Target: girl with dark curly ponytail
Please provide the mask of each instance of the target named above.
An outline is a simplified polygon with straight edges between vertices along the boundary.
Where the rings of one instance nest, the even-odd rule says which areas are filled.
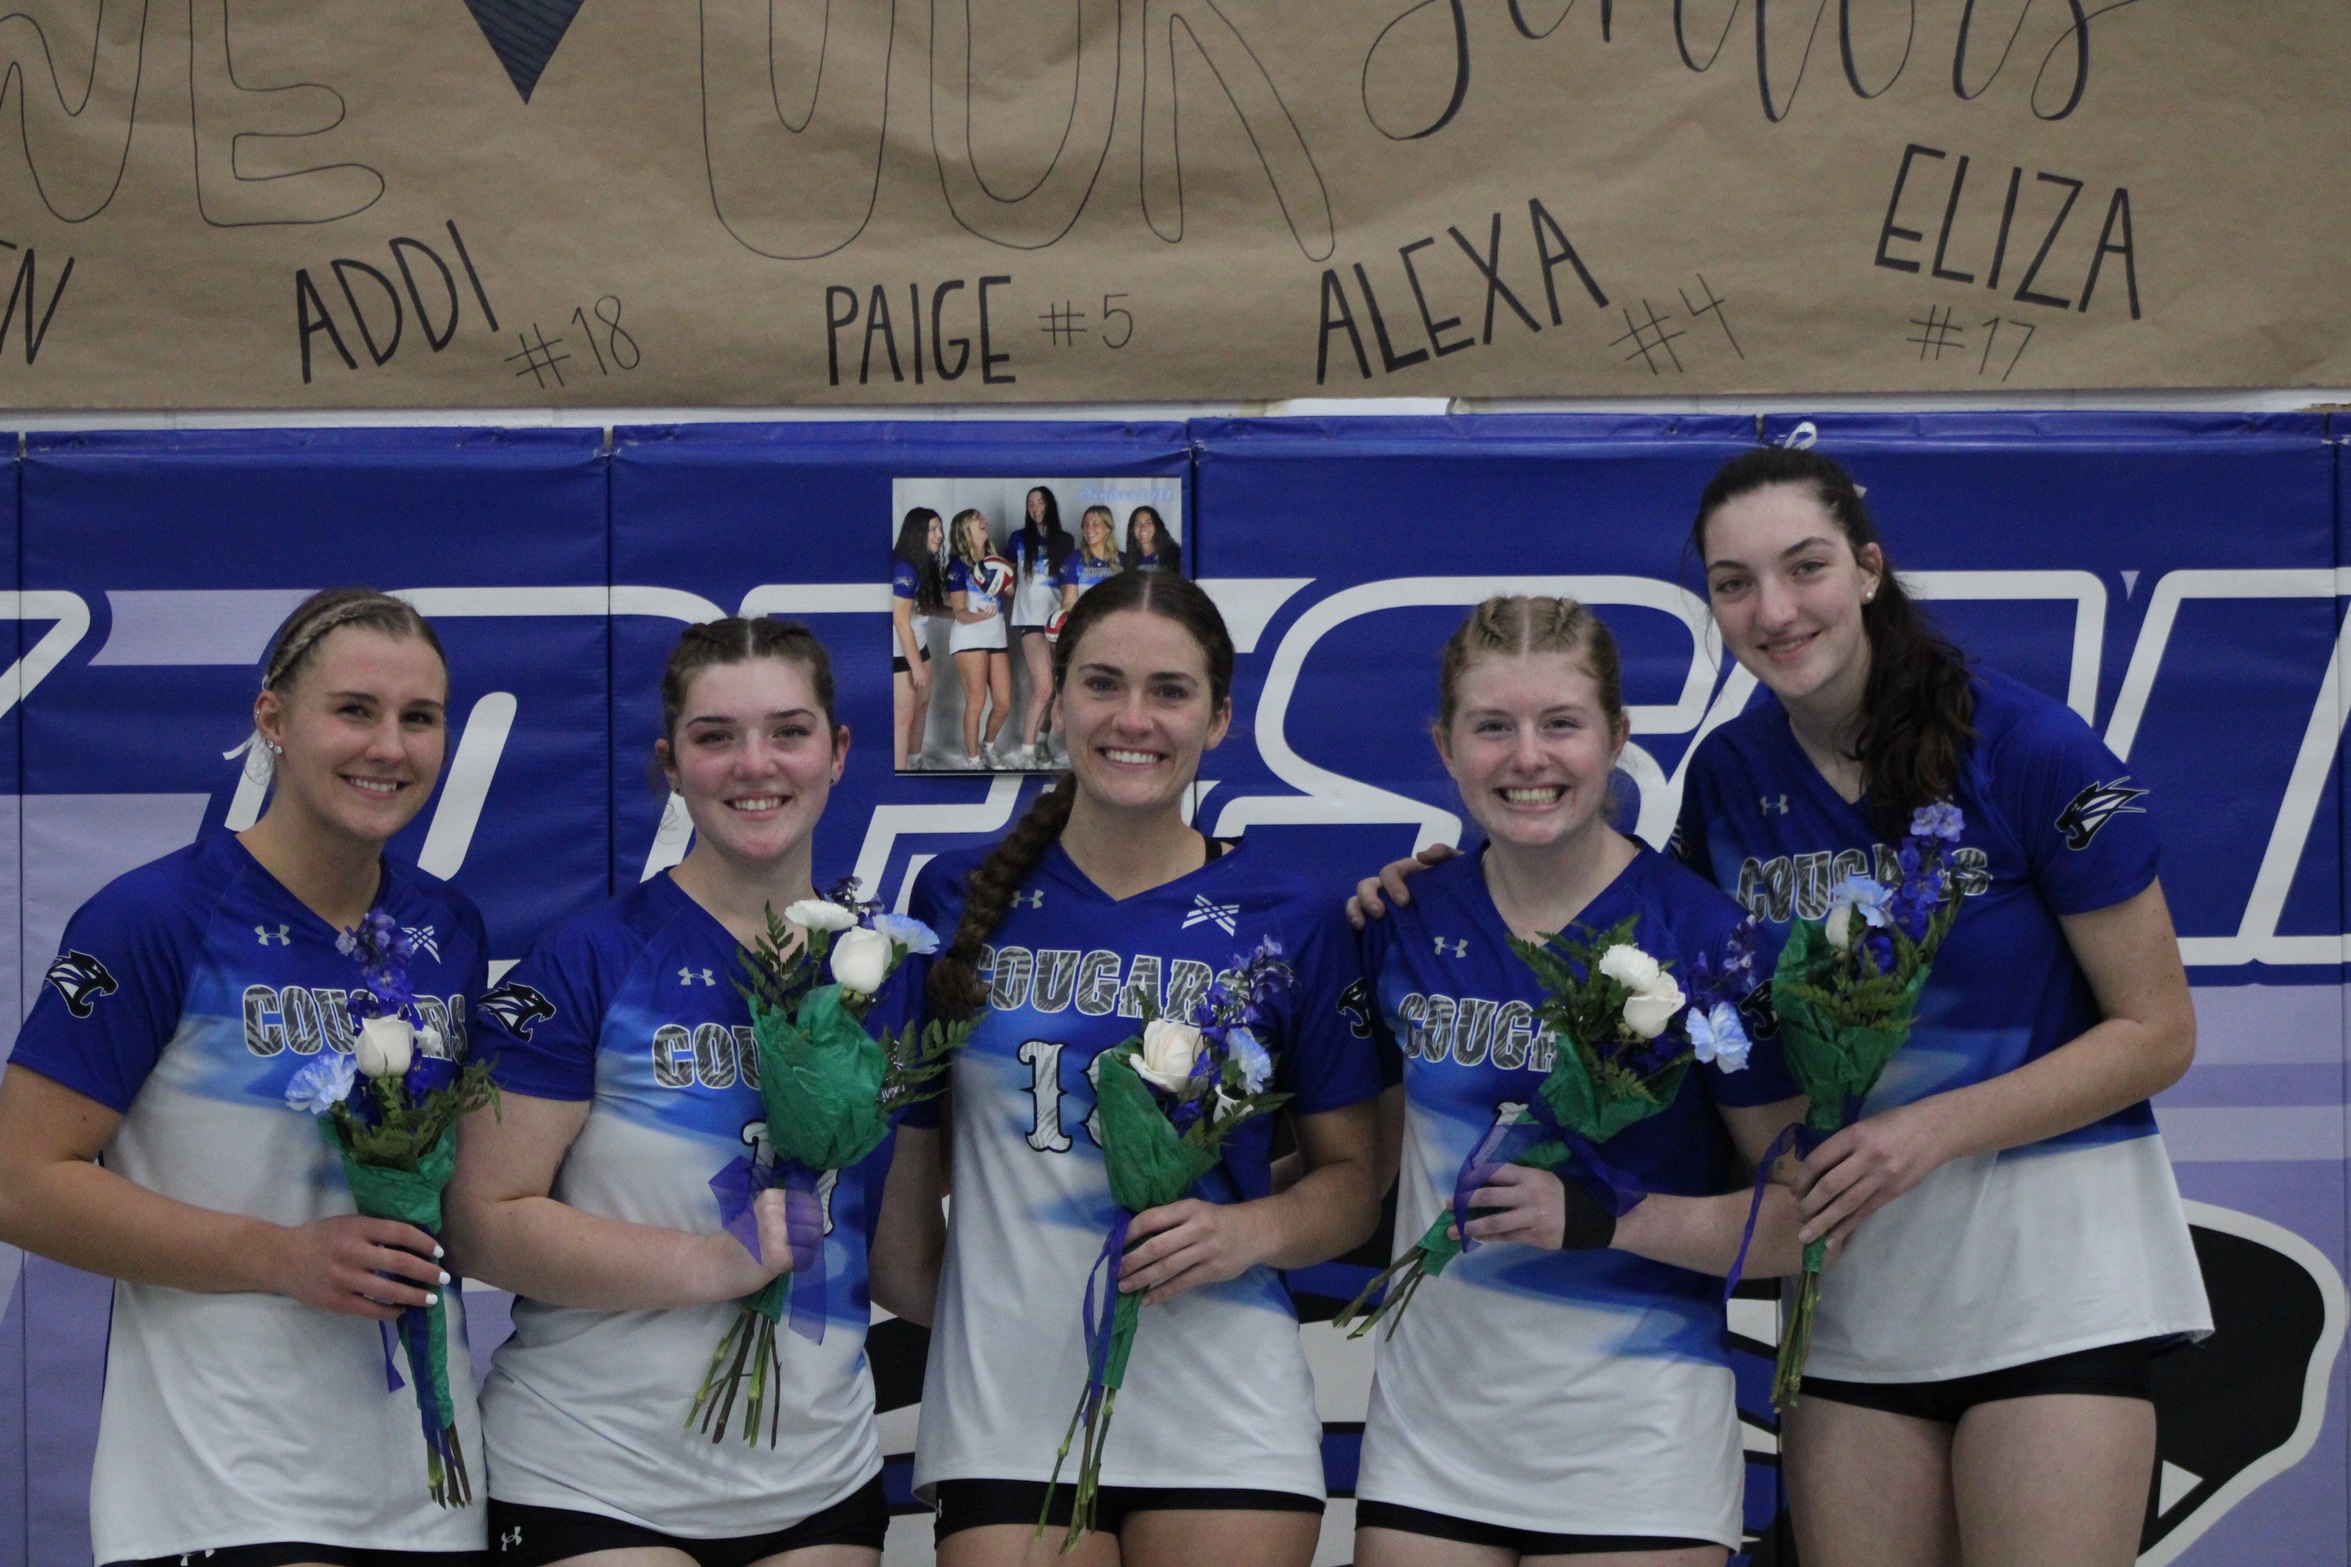
[[[1685,857],[1783,938],[1795,918],[1822,918],[1847,874],[1893,878],[1916,809],[1949,800],[1964,822],[1954,858],[1966,898],[1927,984],[1916,1028],[1855,1120],[1796,1165],[1803,1238],[1844,1244],[1825,1277],[1800,1402],[1785,1412],[1782,1452],[1800,1550],[1807,1567],[1957,1560],[1957,1540],[1990,1559],[2125,1565],[2135,1556],[2156,1451],[2149,1354],[2211,1327],[2202,1282],[2149,1098],[2184,1074],[2194,1054],[2194,1015],[2156,869],[2159,846],[2147,790],[2076,715],[2051,697],[1967,661],[1925,621],[1891,568],[1851,474],[1819,452],[1766,448],[1731,461],[1704,491],[1692,535],[1723,642],[1768,695],[1700,742],[1689,766],[1678,838]]]
[[[1373,1103],[1382,1086],[1376,1060],[1342,1007],[1356,963],[1327,896],[1242,846],[1204,835],[1186,821],[1201,758],[1228,729],[1234,650],[1213,602],[1173,572],[1111,576],[1080,596],[1054,649],[1054,681],[1066,723],[1072,767],[991,850],[937,858],[918,876],[911,912],[948,938],[926,978],[932,1015],[979,1018],[956,1062],[950,1099],[956,1183],[915,1467],[917,1491],[935,1500],[943,1567],[1003,1567],[1030,1560],[1057,1446],[1088,1369],[1079,1302],[1116,1209],[1090,1121],[1094,1057],[1138,1032],[1147,1008],[1177,1018],[1265,939],[1277,942],[1296,975],[1255,1027],[1291,1117],[1306,1173],[1277,1195],[1270,1173],[1270,1117],[1246,1124],[1190,1197],[1138,1215],[1115,1288],[1140,1293],[1148,1313],[1102,1465],[1096,1520],[1128,1567],[1214,1562],[1305,1567],[1316,1548],[1323,1494],[1319,1419],[1291,1305],[1275,1271],[1324,1261],[1358,1244],[1376,1224]],[[1056,1491],[1056,1527],[1067,1523],[1071,1489]]]

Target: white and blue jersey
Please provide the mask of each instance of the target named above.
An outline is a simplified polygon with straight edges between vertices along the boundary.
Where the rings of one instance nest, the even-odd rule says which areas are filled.
[[[892,594],[894,599],[913,603],[919,600],[921,574],[917,566],[902,557],[894,557],[892,571]]]
[[[1036,549],[1030,549],[1030,532],[1025,528],[1013,531],[1004,550],[1016,568],[1017,582],[1012,609],[1012,623],[1017,627],[1043,627],[1061,609],[1060,578],[1050,561],[1050,546],[1040,528],[1036,534]]]
[[[1007,644],[1001,606],[997,598],[987,591],[979,568],[957,557],[949,564],[945,577],[945,590],[953,603],[953,595],[964,594],[963,607],[967,612],[983,612],[988,618],[975,622],[955,621],[950,632],[950,652],[1004,649]]]
[[[1088,1276],[1118,1214],[1091,1121],[1096,1056],[1140,1032],[1142,995],[1176,1018],[1267,936],[1280,942],[1297,982],[1272,1001],[1261,1037],[1274,1055],[1274,1088],[1294,1095],[1286,1111],[1305,1117],[1369,1101],[1382,1089],[1376,1055],[1340,1010],[1357,971],[1335,896],[1276,872],[1243,844],[1178,880],[1119,901],[1100,890],[1054,844],[1017,894],[982,962],[992,996],[952,1069],[954,1196],[916,1454],[917,1491],[957,1478],[1045,1481],[1087,1375],[1081,1310]],[[1322,1497],[1321,1427],[1293,1306],[1278,1274],[1263,1267],[1145,1308],[1101,1468],[1103,1485],[1268,1490]],[[1268,1195],[1271,1116],[1244,1125],[1193,1195],[1226,1203]],[[954,931],[980,850],[940,856],[918,876],[911,912],[943,934]]]
[[[872,1385],[863,1343],[868,1323],[867,1254],[893,1143],[887,1141],[861,1164],[818,1186],[825,1205],[826,1328],[821,1345],[787,1329],[775,1335],[783,1382],[766,1395],[781,1417],[775,1447],[740,1440],[740,1415],[722,1442],[686,1425],[689,1407],[739,1306],[734,1301],[642,1311],[603,1311],[516,1299],[513,1336],[498,1350],[482,1396],[493,1495],[503,1501],[599,1514],[685,1538],[724,1538],[782,1530],[844,1499],[880,1471]],[[766,1126],[738,941],[664,873],[557,927],[482,1001],[479,1046],[503,1089],[526,1096],[591,1104],[588,1120],[559,1167],[550,1196],[586,1213],[696,1235],[724,1228],[710,1179],[754,1149]]]
[[[357,962],[336,950],[338,933],[281,885],[229,832],[219,831],[111,882],[74,914],[10,1064],[39,1074],[124,1115],[101,1160],[125,1179],[184,1203],[290,1227],[355,1211],[347,1180],[312,1116],[286,1105],[288,1082],[323,1049],[351,1050],[348,992],[361,982]],[[94,1559],[106,1563],[285,1540],[398,1551],[480,1551],[485,1541],[480,1507],[443,1510],[430,1500],[413,1391],[387,1391],[383,1342],[374,1320],[316,1309],[277,1295],[208,1293],[117,1281],[91,1501]],[[419,944],[407,974],[427,1023],[459,1057],[486,970],[483,923],[470,901],[433,877],[386,860],[377,904]],[[462,1450],[481,1452],[470,1378],[451,1379]],[[464,1362],[462,1308],[450,1290],[452,1359]]]
[[[1422,1287],[1379,1345],[1357,1496],[1538,1533],[1706,1538],[1739,1548],[1743,1462],[1720,1279],[1616,1250],[1566,1251],[1492,1242],[1464,1253]],[[1400,1052],[1407,1114],[1398,1203],[1398,1248],[1413,1245],[1452,1203],[1458,1171],[1502,1118],[1535,1103],[1558,1044],[1536,1017],[1545,994],[1536,973],[1513,951],[1475,853],[1450,860],[1414,880],[1412,901],[1366,928],[1361,943],[1375,1030],[1384,1048]],[[1743,1171],[1717,1107],[1772,1104],[1798,1095],[1771,1040],[1756,1040],[1745,1071],[1693,1066],[1671,1103],[1602,1144],[1600,1155],[1648,1192],[1702,1198],[1738,1189]],[[1631,940],[1686,986],[1695,957],[1716,971],[1742,912],[1700,877],[1645,847],[1575,922],[1592,933],[1638,918]]]
[[[1860,1226],[1824,1278],[1808,1368],[1824,1378],[1871,1382],[1931,1381],[1967,1376],[2112,1343],[2210,1332],[2211,1318],[2168,1159],[2150,1106],[2145,1101],[2048,1140],[1948,1162]],[[2058,920],[2127,901],[2155,882],[2160,843],[2147,789],[2067,707],[1995,671],[1973,673],[1977,737],[1964,757],[1955,797],[1965,828],[1952,862],[1967,895],[1921,996],[1913,1032],[1860,1110],[1865,1115],[1992,1079],[2051,1052],[2100,1022],[2102,1014]],[[1840,798],[1801,749],[1779,702],[1769,696],[1703,740],[1692,760],[1677,838],[1688,861],[1764,921],[1770,962],[1795,919],[1826,916],[1830,889],[1850,871],[1872,871],[1890,855],[1861,805]]]
[[[1088,556],[1082,549],[1072,551],[1065,561],[1061,572],[1060,581],[1064,587],[1075,588],[1082,595],[1085,590],[1117,574],[1125,568],[1124,563],[1115,556],[1105,560]]]

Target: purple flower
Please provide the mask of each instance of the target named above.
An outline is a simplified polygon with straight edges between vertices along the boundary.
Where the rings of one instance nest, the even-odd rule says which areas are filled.
[[[427,1097],[454,1083],[458,1074],[456,1064],[446,1058],[418,1053],[403,1081],[410,1104],[421,1104]]]
[[[1955,844],[1959,841],[1963,827],[1963,816],[1959,809],[1948,801],[1939,801],[1914,811],[1911,828],[1912,834],[1921,838],[1932,838]]]

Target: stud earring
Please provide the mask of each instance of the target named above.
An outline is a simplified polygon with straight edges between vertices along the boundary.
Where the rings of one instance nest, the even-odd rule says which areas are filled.
[[[284,754],[284,748],[280,743],[264,741],[264,743],[268,751],[274,756]]]

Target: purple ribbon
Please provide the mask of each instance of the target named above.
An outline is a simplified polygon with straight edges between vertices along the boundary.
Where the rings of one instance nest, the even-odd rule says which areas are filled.
[[[1556,1139],[1565,1144],[1579,1169],[1563,1173],[1562,1179],[1573,1177],[1613,1216],[1620,1218],[1648,1195],[1639,1179],[1609,1164],[1589,1140],[1536,1111],[1538,1118],[1493,1127],[1462,1165],[1457,1175],[1452,1207],[1464,1255],[1482,1243],[1469,1234],[1472,1194],[1489,1182],[1495,1173],[1541,1142]]]
[[[388,1393],[401,1391],[406,1385],[396,1366],[394,1358],[394,1331],[392,1322],[378,1319]]]
[[[1741,1278],[1757,1226],[1771,1171],[1778,1159],[1793,1151],[1799,1159],[1807,1157],[1829,1134],[1796,1121],[1783,1128],[1775,1137],[1757,1163],[1749,1213],[1746,1219],[1740,1247],[1725,1282],[1723,1299],[1728,1302]]]
[[[763,1261],[752,1204],[757,1194],[773,1184],[772,1173],[759,1169],[748,1156],[736,1158],[709,1180],[708,1184],[718,1204],[724,1231],[736,1239],[756,1259]]]
[[[1112,1344],[1115,1314],[1119,1297],[1119,1276],[1133,1215],[1121,1209],[1088,1276],[1082,1316],[1089,1368],[1088,1387],[1099,1390],[1103,1385]]]
[[[707,1182],[719,1206],[723,1229],[764,1264],[753,1203],[759,1194],[780,1184],[785,1190],[787,1239],[794,1263],[787,1290],[789,1328],[812,1343],[823,1343],[826,1326],[827,1261],[825,1252],[823,1204],[818,1190],[821,1174],[789,1159],[761,1167],[746,1156],[734,1159]]]
[[[788,1288],[790,1329],[812,1343],[822,1344],[826,1328],[827,1262],[824,1243],[823,1205],[818,1192],[819,1173],[791,1159],[779,1163],[785,1194],[787,1241],[793,1260],[793,1276]]]

